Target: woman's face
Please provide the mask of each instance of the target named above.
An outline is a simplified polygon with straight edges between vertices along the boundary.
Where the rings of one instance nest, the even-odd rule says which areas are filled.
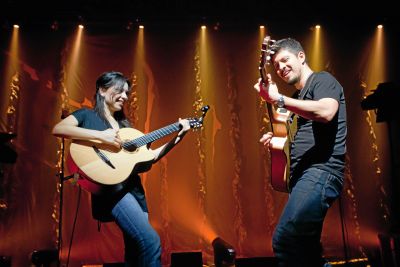
[[[122,90],[115,88],[114,86],[107,89],[101,89],[100,93],[105,99],[105,104],[112,115],[114,112],[122,110],[124,102],[128,99],[128,92],[129,88],[127,83],[125,83],[123,88],[122,89]]]

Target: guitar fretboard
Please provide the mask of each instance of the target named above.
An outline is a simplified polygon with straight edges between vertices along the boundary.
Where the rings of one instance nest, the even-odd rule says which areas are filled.
[[[177,122],[172,124],[151,132],[138,138],[125,142],[124,142],[122,146],[127,149],[131,147],[139,148],[140,147],[147,144],[159,139],[163,137],[179,130],[180,130],[180,126],[179,122]]]

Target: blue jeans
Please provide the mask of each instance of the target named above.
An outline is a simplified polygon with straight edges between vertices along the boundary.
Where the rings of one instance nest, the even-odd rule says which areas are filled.
[[[338,177],[332,174],[327,171],[316,168],[308,168],[297,181],[290,192],[288,200],[273,235],[272,243],[275,256],[277,257],[280,267],[319,267],[323,266],[325,262],[322,257],[322,249],[320,241],[323,224],[328,209],[339,196],[343,186],[343,177]]]
[[[117,224],[121,229],[123,233],[125,248],[125,266],[134,267],[161,267],[161,247],[159,235],[158,235],[149,222],[148,217],[148,213],[144,212],[133,195],[128,192],[114,207],[112,210],[112,214]]]

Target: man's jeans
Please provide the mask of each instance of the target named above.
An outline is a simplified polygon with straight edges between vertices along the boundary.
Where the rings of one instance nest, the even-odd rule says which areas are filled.
[[[161,267],[161,250],[160,239],[157,233],[150,224],[148,220],[148,213],[144,212],[132,194],[127,193],[115,206],[112,210],[112,214],[114,217],[116,222],[123,232],[125,247],[125,265],[131,267]]]
[[[304,172],[292,189],[287,202],[273,236],[273,249],[276,257],[278,258],[280,266],[289,267],[320,267],[324,265],[324,261],[322,258],[322,249],[320,241],[323,224],[328,208],[332,205],[333,201],[338,198],[343,186],[343,177],[337,177],[327,171],[316,168],[310,168]]]

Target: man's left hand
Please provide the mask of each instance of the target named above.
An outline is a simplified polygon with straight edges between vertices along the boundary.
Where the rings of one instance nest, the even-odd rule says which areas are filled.
[[[268,102],[273,104],[276,103],[280,96],[277,85],[276,84],[272,79],[270,74],[266,74],[268,78],[267,83],[263,83],[260,78],[258,81],[254,86],[254,87],[258,93],[259,92],[262,98]]]

